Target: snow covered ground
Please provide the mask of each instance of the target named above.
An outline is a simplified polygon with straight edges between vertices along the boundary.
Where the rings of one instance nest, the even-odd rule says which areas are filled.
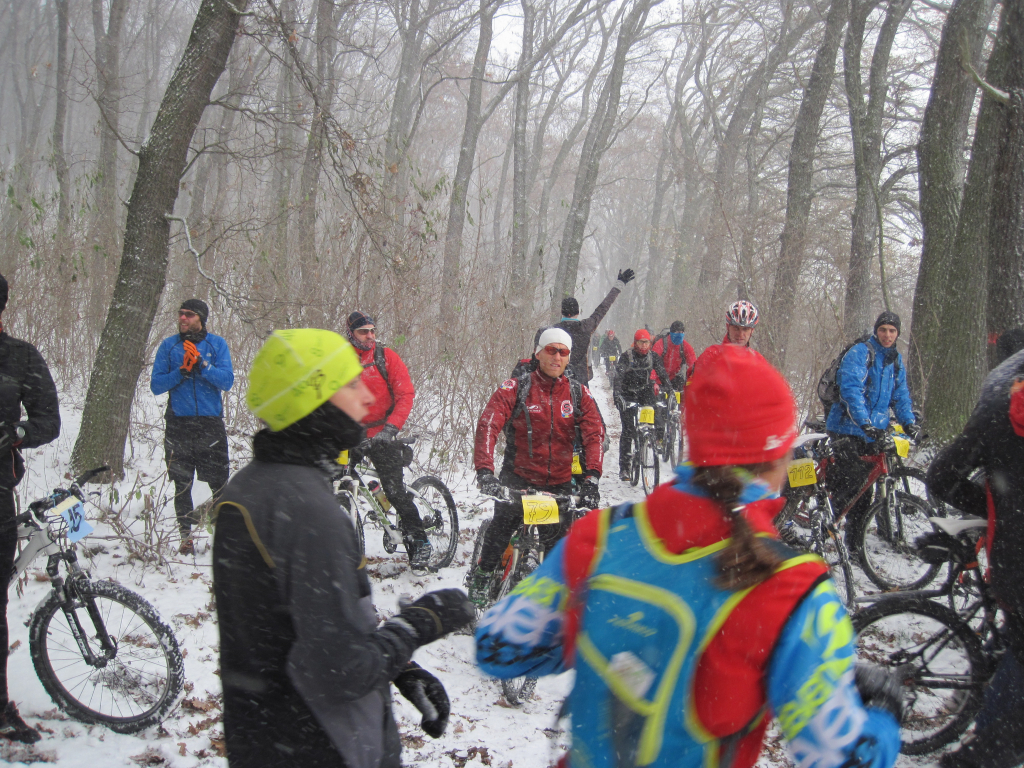
[[[168,766],[179,768],[227,765],[220,752],[222,736],[216,617],[212,601],[210,540],[203,537],[193,558],[167,554],[170,562],[163,567],[139,564],[113,535],[110,525],[97,525],[96,535],[85,542],[88,547],[100,546],[89,563],[94,578],[112,578],[144,596],[174,629],[185,657],[186,699],[161,726],[130,737],[67,719],[56,709],[36,677],[29,655],[26,621],[50,587],[35,574],[43,575],[44,562],[37,559],[21,597],[12,590],[9,612],[11,655],[9,663],[10,693],[26,720],[43,730],[43,740],[33,747],[0,744],[0,759],[10,762],[54,762],[65,768]],[[555,718],[571,683],[571,673],[539,681],[534,698],[518,709],[504,703],[499,684],[476,670],[472,637],[457,634],[417,651],[416,660],[443,680],[452,701],[452,714],[446,735],[435,741],[420,732],[418,712],[397,693],[395,709],[405,746],[405,765],[453,767],[484,765],[500,768],[550,766],[557,760],[565,736]],[[384,555],[377,533],[367,528],[367,546],[371,564],[375,603],[381,616],[395,613],[400,595],[416,595],[440,587],[462,586],[474,538],[481,523],[490,518],[490,504],[479,497],[467,466],[448,483],[460,507],[461,547],[452,566],[435,575],[415,576],[407,568],[403,554]],[[23,505],[62,483],[63,468],[77,432],[79,412],[63,408],[64,433],[53,445],[29,453],[30,472],[18,492]],[[129,502],[130,516],[145,511],[150,486],[158,513],[166,494],[159,476],[163,473],[161,434],[153,434],[153,440],[132,445],[134,475],[120,485],[121,504],[132,486],[141,492]],[[603,372],[592,383],[612,436],[601,487],[603,503],[612,504],[639,498],[642,492],[618,480],[618,422]],[[770,739],[759,766],[789,765],[775,737]],[[171,530],[173,514],[169,504],[163,508],[162,526]],[[197,504],[209,495],[204,483],[194,493]],[[245,455],[242,443],[232,447],[232,457]],[[133,526],[141,531],[145,521],[137,520]]]

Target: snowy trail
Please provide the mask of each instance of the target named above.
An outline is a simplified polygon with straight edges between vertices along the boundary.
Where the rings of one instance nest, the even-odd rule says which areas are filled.
[[[176,557],[167,572],[138,566],[119,543],[101,538],[110,530],[101,524],[86,545],[102,547],[87,565],[95,578],[114,578],[145,597],[174,629],[185,657],[186,701],[161,727],[131,737],[66,719],[58,712],[38,681],[29,656],[26,622],[50,586],[36,577],[43,574],[44,561],[35,561],[22,596],[11,591],[9,614],[11,653],[9,667],[11,696],[27,720],[43,729],[43,740],[32,748],[0,743],[0,761],[51,762],[67,768],[158,766],[226,766],[226,760],[218,755],[222,735],[217,647],[218,633],[212,598],[210,541],[203,537],[193,558]],[[552,766],[565,736],[557,730],[556,715],[571,686],[572,673],[540,679],[533,699],[516,709],[503,704],[499,682],[481,675],[474,663],[474,648],[471,636],[454,635],[419,650],[414,658],[443,681],[453,705],[448,731],[439,741],[426,737],[418,727],[419,713],[395,692],[395,712],[404,741],[404,765],[453,767],[486,765],[497,768]],[[381,617],[396,612],[399,596],[420,594],[431,589],[463,586],[473,543],[480,524],[491,516],[491,505],[480,497],[468,466],[449,483],[460,511],[460,547],[452,566],[434,575],[416,576],[407,569],[404,556],[384,554],[379,532],[367,528],[367,550],[376,606]],[[77,432],[79,412],[64,409],[65,431],[57,442],[29,456],[31,471],[19,493],[23,503],[57,484]],[[604,506],[643,498],[642,490],[618,480],[618,419],[603,369],[592,383],[592,390],[605,416],[611,441],[600,486]],[[153,478],[163,472],[162,452],[156,444],[134,462]],[[773,736],[759,760],[758,766],[790,765]],[[198,504],[209,491],[200,484],[195,495]],[[900,765],[927,765],[934,761],[913,762],[901,757]],[[662,464],[662,480],[667,480],[669,468]]]

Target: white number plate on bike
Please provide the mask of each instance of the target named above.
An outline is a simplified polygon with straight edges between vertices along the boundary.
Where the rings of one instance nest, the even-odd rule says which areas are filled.
[[[798,487],[812,485],[817,482],[815,466],[814,462],[811,458],[796,459],[788,464],[788,472],[789,482],[791,487]]]
[[[522,500],[524,524],[529,525],[557,524],[559,520],[559,511],[557,501],[549,496],[537,495],[523,495]]]
[[[639,423],[654,425],[654,408],[651,406],[643,406],[639,412]]]
[[[68,526],[68,540],[73,544],[93,532],[92,526],[87,522],[83,503],[76,497],[72,496],[53,509],[53,514],[58,514],[64,519]]]

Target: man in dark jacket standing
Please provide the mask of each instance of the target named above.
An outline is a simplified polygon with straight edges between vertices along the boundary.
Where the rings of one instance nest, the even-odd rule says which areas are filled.
[[[0,737],[32,744],[40,739],[39,733],[22,720],[14,704],[8,697],[7,677],[8,633],[6,616],[8,596],[7,581],[13,570],[17,544],[16,509],[13,490],[23,477],[25,470],[20,449],[37,447],[53,441],[60,432],[60,417],[56,389],[45,361],[33,345],[11,337],[3,330],[2,313],[8,301],[8,283],[0,274],[0,573],[5,573],[2,599],[3,621],[0,625]],[[22,419],[23,406],[28,418]]]
[[[928,490],[961,511],[988,519],[988,553],[992,571],[992,583],[1006,618],[1004,635],[1010,651],[1004,654],[990,686],[986,690],[984,707],[977,720],[975,732],[969,741],[957,751],[943,756],[939,764],[945,768],[1002,768],[1024,763],[1024,732],[1020,727],[1024,714],[1024,567],[1021,555],[1024,550],[1024,352],[1016,352],[988,375],[978,402],[961,435],[935,457],[927,473]],[[977,468],[984,470],[984,479],[977,483],[972,476]]]
[[[422,726],[430,736],[440,737],[447,723],[449,704],[441,682],[409,660],[416,649],[466,624],[474,615],[465,593],[454,588],[427,593],[378,628],[363,556],[350,520],[340,512],[333,493],[331,468],[340,452],[358,445],[373,396],[361,378],[362,368],[351,346],[339,334],[319,329],[292,329],[274,332],[254,358],[246,401],[249,409],[267,425],[253,439],[254,460],[231,478],[218,503],[213,553],[213,576],[219,623],[226,749],[230,768],[399,768],[401,746],[391,710],[390,682],[424,714]]]
[[[578,300],[573,297],[563,298],[561,304],[562,319],[555,326],[567,331],[572,340],[572,352],[569,362],[569,375],[582,383],[589,383],[591,377],[587,361],[587,353],[590,347],[590,339],[619,294],[635,276],[633,269],[619,270],[615,285],[598,306],[590,317],[579,321],[580,308]]]
[[[179,333],[163,340],[156,353],[151,378],[151,390],[155,396],[170,392],[165,415],[165,455],[169,477],[175,485],[174,505],[181,536],[180,554],[192,554],[191,526],[195,523],[191,490],[194,477],[208,484],[215,497],[229,477],[229,459],[221,393],[230,389],[234,380],[230,354],[225,339],[207,332],[208,306],[200,299],[190,299],[183,302],[178,312]]]

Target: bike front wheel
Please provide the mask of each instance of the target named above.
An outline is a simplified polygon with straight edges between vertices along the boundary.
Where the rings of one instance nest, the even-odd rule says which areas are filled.
[[[502,599],[510,593],[520,581],[534,571],[541,562],[541,547],[535,531],[528,529],[523,534],[517,548],[513,550],[513,561],[507,565],[505,576],[498,591],[498,600]],[[531,698],[537,683],[537,678],[525,676],[501,680],[502,693],[507,703],[512,706],[518,706]]]
[[[678,413],[670,412],[667,420],[664,441],[663,458],[668,464],[670,468],[674,468],[679,464],[680,448],[680,432],[679,417]]]
[[[119,733],[131,734],[160,723],[176,704],[184,683],[183,658],[172,630],[163,623],[151,605],[140,596],[113,582],[82,580],[67,587],[74,600],[66,613],[54,592],[32,616],[29,633],[30,653],[37,674],[43,686],[58,707],[73,718],[89,724],[102,724]],[[75,639],[72,623],[84,639],[97,660],[96,664],[88,664]],[[108,651],[104,651],[104,636],[109,638]]]
[[[840,599],[851,613],[854,609],[854,600],[856,593],[850,559],[843,537],[836,528],[835,524],[829,521],[821,521],[814,533],[814,550],[825,561]]]
[[[639,468],[642,484],[645,494],[650,494],[658,484],[660,477],[660,462],[653,432],[647,431],[641,434],[639,444]]]
[[[353,494],[347,490],[341,490],[336,493],[336,499],[341,507],[349,517],[353,525],[360,553],[365,556],[366,552],[365,545],[365,535],[363,521],[358,510],[358,504]]]
[[[892,598],[881,600],[854,615],[853,623],[858,635],[858,656],[896,673],[904,688],[904,716],[901,728],[901,752],[914,755],[927,754],[956,739],[967,730],[982,704],[982,690],[988,676],[987,665],[980,643],[971,628],[945,607],[925,599]]]
[[[448,488],[439,478],[432,476],[422,476],[410,485],[416,506],[422,522],[424,531],[431,544],[432,552],[428,562],[428,570],[434,572],[451,564],[457,550],[459,534],[459,525],[457,509],[453,498]]]
[[[862,520],[848,521],[847,536],[853,540],[848,543],[850,551],[858,553],[864,572],[874,584],[885,590],[901,590],[920,589],[932,581],[942,566],[928,563],[921,559],[914,544],[917,537],[934,530],[929,518],[934,512],[925,500],[896,490],[892,500],[883,499],[871,506]]]

